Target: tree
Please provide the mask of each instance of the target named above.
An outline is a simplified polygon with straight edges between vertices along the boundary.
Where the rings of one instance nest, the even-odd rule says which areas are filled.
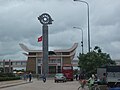
[[[79,63],[78,64],[81,69],[85,71],[87,75],[91,75],[92,73],[96,73],[97,68],[102,67],[104,67],[108,65],[115,64],[115,61],[112,61],[109,54],[105,53],[103,53],[101,49],[99,48],[101,47],[95,46],[94,50],[90,52],[89,52],[86,54],[82,54],[80,53],[78,57],[79,61]]]

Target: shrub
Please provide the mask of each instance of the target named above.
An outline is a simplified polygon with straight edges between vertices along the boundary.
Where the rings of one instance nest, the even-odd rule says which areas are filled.
[[[21,78],[17,76],[18,77],[0,77],[0,81],[4,81],[15,80],[19,80]]]
[[[16,76],[15,74],[11,73],[0,73],[0,81],[5,81],[12,80],[16,80],[20,79],[20,76]]]

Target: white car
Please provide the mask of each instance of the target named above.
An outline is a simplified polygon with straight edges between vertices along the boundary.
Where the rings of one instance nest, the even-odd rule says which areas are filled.
[[[57,82],[61,81],[66,82],[66,78],[63,73],[57,73],[54,78],[54,81]]]

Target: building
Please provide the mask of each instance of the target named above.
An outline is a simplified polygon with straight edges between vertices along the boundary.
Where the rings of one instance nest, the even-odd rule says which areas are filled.
[[[116,59],[116,61],[115,59],[116,65],[120,65],[120,59]]]
[[[73,66],[78,67],[78,64],[79,60],[77,59],[76,59],[72,60],[72,62]]]
[[[48,54],[49,59],[48,63],[49,65],[49,74],[55,74],[53,73],[61,72],[62,66],[65,64],[72,64],[72,61],[75,55],[76,49],[78,45],[78,43],[74,43],[74,44],[71,48],[67,49],[56,50],[50,51],[49,52],[49,56]],[[30,71],[37,74],[42,74],[43,69],[42,64],[43,66],[42,59],[43,55],[42,50],[32,50],[28,49],[28,47],[23,44],[20,44],[21,48],[25,51],[24,55],[26,55],[28,59],[27,58],[27,63],[26,70],[29,71]]]
[[[79,68],[78,65],[79,60],[77,59],[73,59],[75,60],[72,60],[73,69],[75,70],[77,70],[75,69],[80,70],[80,66]]]
[[[26,62],[28,61],[24,60],[15,60],[17,61],[13,60],[0,60],[0,68],[3,68],[3,72],[6,73],[10,72],[9,73],[14,72],[12,71],[16,69],[17,71],[18,69],[21,70],[23,69],[26,70]]]

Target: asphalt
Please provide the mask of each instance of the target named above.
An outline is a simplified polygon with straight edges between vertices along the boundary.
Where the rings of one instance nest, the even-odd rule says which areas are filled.
[[[0,89],[3,88],[15,86],[25,84],[30,83],[24,80],[13,80],[11,81],[4,81],[0,82]]]
[[[0,89],[10,87],[19,85],[31,83],[31,82],[24,80],[13,80],[11,81],[1,81],[0,84]],[[33,80],[34,82],[35,77]],[[53,78],[48,78],[51,79]]]
[[[1,89],[14,86],[25,84],[31,83],[30,82],[23,80],[14,80],[12,81],[4,81],[0,82],[0,89]],[[87,89],[84,90],[88,90],[88,88],[86,87]],[[51,78],[48,79],[51,80]],[[33,81],[35,80],[34,78]],[[81,90],[81,89],[80,88],[80,90]]]

